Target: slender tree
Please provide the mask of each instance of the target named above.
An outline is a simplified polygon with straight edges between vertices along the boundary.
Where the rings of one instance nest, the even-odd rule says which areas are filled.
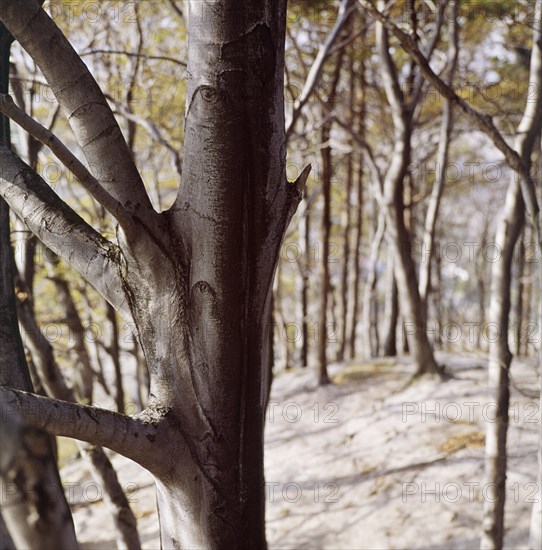
[[[511,303],[510,291],[512,280],[512,266],[515,248],[525,220],[525,204],[521,187],[522,174],[513,171],[506,196],[504,208],[497,227],[495,241],[501,252],[500,260],[492,265],[490,302],[488,316],[491,323],[498,328],[498,336],[490,340],[489,361],[489,392],[496,405],[495,416],[487,423],[486,432],[485,463],[485,485],[488,489],[488,496],[484,499],[483,512],[483,533],[481,541],[482,550],[503,548],[504,526],[504,509],[506,494],[507,453],[506,446],[509,417],[511,351],[509,347],[508,331]],[[527,102],[523,116],[518,126],[514,143],[514,149],[526,167],[530,167],[532,154],[542,127],[542,18],[538,17],[535,21],[530,66],[529,90],[534,90]],[[537,0],[535,8],[539,14],[542,9],[542,0]]]

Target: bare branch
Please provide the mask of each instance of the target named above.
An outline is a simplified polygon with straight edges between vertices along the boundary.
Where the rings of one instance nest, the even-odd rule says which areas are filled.
[[[299,96],[294,103],[292,113],[286,125],[286,138],[292,133],[294,126],[304,106],[311,95],[317,83],[325,61],[328,56],[333,45],[337,39],[347,20],[352,11],[349,8],[353,0],[342,0],[336,22],[322,46],[321,46],[310,70],[302,90]]]
[[[182,9],[178,6],[174,0],[167,0],[169,4],[172,9],[183,22],[184,23],[186,27],[186,22],[184,13]]]
[[[147,468],[154,465],[156,454],[155,442],[159,432],[159,422],[149,422],[108,410],[35,395],[31,393],[0,386],[0,395],[2,402],[2,417],[7,418],[13,414],[19,415],[24,425],[35,427],[53,435],[69,437],[106,447],[135,461]]]
[[[162,133],[153,122],[135,114],[127,109],[122,103],[117,101],[110,96],[106,95],[107,99],[115,105],[116,113],[144,128],[156,142],[164,146],[168,150],[172,157],[176,172],[181,176],[182,174],[182,160],[178,150],[162,135]]]
[[[187,63],[172,57],[159,55],[152,55],[140,53],[118,50],[96,49],[92,49],[92,50],[84,52],[79,55],[82,57],[98,54],[102,54],[123,55],[127,57],[131,57],[140,58],[148,60],[156,60],[169,62],[180,66],[186,69]]]
[[[79,160],[53,133],[16,106],[11,97],[5,94],[0,94],[0,110],[37,140],[48,147],[55,155],[75,176],[90,194],[117,219],[127,233],[133,225],[134,220],[124,207],[103,188],[98,181]]]
[[[0,4],[0,19],[38,65],[67,116],[76,138],[90,166],[99,171],[97,178],[114,197],[123,203],[125,207],[142,218],[153,217],[154,211],[138,171],[116,120],[103,94],[87,67],[57,26],[36,1],[3,0]]]
[[[66,261],[128,320],[131,318],[119,272],[120,256],[118,247],[103,237],[89,225],[67,205],[56,194],[38,175],[6,146],[0,146],[0,193],[17,216],[21,218],[35,235],[47,246]]]

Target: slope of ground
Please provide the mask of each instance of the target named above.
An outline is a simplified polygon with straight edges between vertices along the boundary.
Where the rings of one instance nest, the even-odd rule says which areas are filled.
[[[485,420],[490,419],[493,409],[486,392],[486,359],[470,355],[440,356],[452,378],[444,383],[427,378],[408,385],[413,370],[406,359],[331,367],[334,384],[317,389],[313,373],[305,369],[283,373],[274,380],[266,431],[267,533],[270,549],[426,549],[479,548],[482,501],[489,496],[483,484],[483,464]],[[506,548],[526,549],[532,503],[536,497],[537,444],[540,427],[536,364],[517,361],[512,366],[513,391],[511,400],[506,515]],[[78,460],[61,471],[74,511],[77,533],[84,549],[115,549],[112,520],[83,462]],[[117,455],[113,461],[135,510],[144,549],[159,549],[159,539],[154,490],[151,477],[137,465]]]

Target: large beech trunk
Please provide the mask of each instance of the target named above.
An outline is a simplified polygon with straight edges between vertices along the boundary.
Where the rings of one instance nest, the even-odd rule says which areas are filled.
[[[183,182],[173,208],[162,217],[174,236],[165,255],[158,250],[159,263],[146,251],[149,286],[141,284],[141,278],[132,281],[128,270],[125,276],[133,293],[132,312],[139,329],[139,338],[150,372],[149,408],[167,420],[169,436],[180,453],[156,449],[167,454],[156,472],[162,546],[166,548],[265,548],[263,449],[263,425],[270,358],[269,339],[272,283],[280,242],[298,199],[296,188],[286,182],[284,169],[283,58],[285,3],[259,0],[244,8],[234,2],[214,3],[190,2],[189,56]]]

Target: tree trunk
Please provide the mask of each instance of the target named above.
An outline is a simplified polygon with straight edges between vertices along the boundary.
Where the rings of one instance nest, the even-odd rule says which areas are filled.
[[[383,213],[379,213],[378,220],[371,242],[370,255],[367,279],[364,291],[363,300],[362,317],[364,353],[365,357],[370,358],[376,356],[378,348],[377,309],[378,305],[376,297],[377,275],[377,263],[381,245],[384,237],[385,227],[385,217]],[[377,209],[373,208],[373,217]]]
[[[503,212],[498,224],[495,241],[501,253],[500,261],[492,263],[491,292],[489,314],[489,321],[497,327],[499,334],[490,340],[489,369],[489,395],[496,403],[495,417],[487,423],[486,432],[485,463],[485,483],[489,490],[483,506],[483,533],[481,541],[482,550],[503,548],[507,458],[506,444],[509,415],[510,381],[509,371],[512,358],[508,340],[508,332],[510,309],[510,294],[514,249],[524,222],[525,205],[523,200],[519,174],[513,173],[507,193]],[[514,147],[526,165],[530,166],[533,148],[540,133],[542,122],[542,18],[538,18],[534,27],[530,72],[530,86],[536,95],[527,102],[523,117],[517,129]],[[535,9],[542,10],[542,0],[537,0]]]
[[[363,158],[362,154],[358,154],[357,183],[356,201],[355,228],[353,294],[352,317],[350,339],[350,359],[354,359],[357,353],[357,330],[359,311],[359,306],[361,287],[361,268],[360,264],[363,233],[363,207],[364,195],[363,191],[364,169]],[[365,61],[366,33],[362,33],[360,49],[361,48],[359,69],[360,89],[358,124],[358,135],[361,140],[365,140],[366,93],[366,80],[365,76],[366,66]]]
[[[394,269],[402,315],[404,319],[410,352],[418,374],[440,372],[427,336],[427,326],[425,310],[419,293],[415,263],[412,254],[412,236],[405,223],[404,188],[405,177],[411,158],[411,144],[413,105],[407,105],[399,84],[396,67],[389,51],[388,34],[381,22],[377,22],[377,44],[386,94],[391,109],[395,133],[393,150],[391,162],[384,179],[381,206],[386,212],[386,239],[394,254]]]
[[[301,340],[300,362],[302,367],[308,366],[309,350],[309,319],[308,315],[309,309],[309,284],[310,280],[309,276],[310,264],[310,221],[311,215],[310,210],[307,206],[300,224],[300,239],[303,243],[303,248],[304,252],[302,260],[302,273],[301,282],[302,286],[301,297]]]
[[[517,256],[519,259],[516,266],[515,277],[514,276],[516,289],[515,297],[514,318],[514,332],[513,336],[514,354],[517,356],[521,355],[522,351],[522,328],[524,326],[524,313],[523,309],[524,301],[524,280],[526,272],[524,263],[525,261],[525,243],[524,245],[526,230],[524,229],[518,240],[517,247]]]
[[[125,413],[125,398],[122,375],[120,359],[119,332],[118,323],[115,310],[110,304],[106,302],[106,317],[110,325],[111,331],[111,337],[106,349],[113,363],[115,375],[115,402],[117,407],[117,411],[121,413]]]
[[[533,281],[536,276],[533,270],[531,259],[525,258],[525,264],[523,267],[523,285],[522,298],[523,302],[522,309],[522,316],[525,321],[525,327],[528,327],[532,317],[536,318],[537,305],[532,303],[533,295]],[[520,345],[518,354],[528,356],[530,352],[529,338],[526,335],[522,336],[521,331],[518,339]],[[532,315],[531,311],[534,311],[534,316]],[[527,236],[527,227],[525,227],[526,233]]]
[[[322,194],[323,200],[321,230],[322,250],[322,255],[319,259],[320,263],[320,301],[318,323],[317,357],[318,363],[318,385],[325,385],[330,383],[327,371],[328,357],[327,352],[328,342],[327,334],[328,306],[328,301],[330,289],[329,278],[329,265],[328,261],[329,251],[329,239],[331,228],[331,150],[329,145],[321,148],[322,170]],[[328,142],[330,133],[329,122],[322,127],[321,138],[322,143]]]
[[[386,357],[393,357],[397,355],[397,328],[399,313],[398,292],[393,267],[394,262],[392,253],[388,250],[388,266],[385,304],[384,341],[382,351],[382,355]]]
[[[259,0],[244,8],[235,2],[190,4],[188,82],[183,181],[173,209],[166,213],[164,221],[171,220],[180,239],[172,244],[180,254],[175,263],[166,259],[161,266],[145,265],[150,271],[153,288],[141,288],[141,278],[129,282],[136,293],[134,316],[138,321],[140,340],[151,375],[149,409],[163,415],[178,454],[167,449],[168,457],[156,472],[162,546],[166,548],[265,548],[264,478],[263,473],[263,426],[271,358],[269,342],[272,282],[284,231],[297,205],[299,189],[285,181],[283,91],[285,3]]]
[[[480,312],[478,320],[479,326],[476,336],[476,345],[477,349],[482,350],[482,345],[481,344],[482,332],[481,328],[485,326],[486,314],[486,277],[485,262],[481,254],[478,254],[476,258],[475,264],[476,280],[479,299]],[[487,244],[487,240],[489,228],[488,229],[489,220],[486,219],[486,221],[480,240],[480,249],[484,251]]]
[[[343,231],[342,239],[344,248],[342,258],[341,287],[341,310],[342,316],[340,326],[340,331],[339,348],[337,356],[338,361],[344,360],[348,337],[349,311],[349,292],[350,286],[349,282],[350,260],[350,236],[352,225],[352,203],[354,168],[353,150],[348,153],[346,173],[345,206],[342,217]],[[349,125],[353,126],[354,122],[355,88],[355,79],[353,59],[353,52],[351,52],[348,59],[349,71]],[[351,136],[350,141],[350,146],[353,147],[353,139]]]
[[[283,308],[281,270],[281,265],[280,260],[275,277],[273,296],[273,312],[274,328],[273,332],[277,334],[274,340],[274,357],[277,352],[277,347],[275,344],[278,342],[279,353],[281,358],[280,364],[274,366],[281,370],[287,370],[291,368],[291,358],[288,328],[288,323],[284,315]]]
[[[329,243],[331,228],[331,192],[332,158],[331,148],[329,144],[332,122],[328,120],[322,125],[321,138],[322,146],[321,150],[322,168],[322,192],[323,200],[321,230],[322,251],[320,275],[321,283],[320,291],[321,297],[318,327],[318,385],[325,385],[330,382],[327,371],[328,357],[327,353],[328,341],[328,301],[330,290],[329,259],[330,250]],[[339,52],[324,112],[325,117],[334,109],[336,91],[340,76],[344,54],[343,48]]]

